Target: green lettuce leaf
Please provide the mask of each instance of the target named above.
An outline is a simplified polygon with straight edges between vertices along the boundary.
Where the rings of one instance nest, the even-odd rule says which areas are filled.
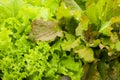
[[[68,0],[70,1],[66,0],[62,0],[64,3],[65,1],[66,6],[71,7],[72,10],[80,10],[81,12],[81,9],[77,3],[73,0]]]
[[[84,34],[84,30],[85,32],[88,28],[89,19],[88,18],[86,15],[82,15],[84,16],[81,16],[79,25],[78,26],[76,29],[76,35],[79,36],[83,36]]]
[[[11,17],[16,17],[18,13],[20,8],[21,8],[22,5],[23,7],[24,2],[21,0],[1,0],[0,3],[0,11],[1,15],[0,13],[0,19]]]
[[[68,56],[68,57],[64,59],[60,62],[62,68],[63,65],[66,69],[66,72],[63,74],[69,76],[72,80],[76,80],[80,79],[80,75],[84,74],[82,72],[83,69],[81,67],[81,62],[79,62],[79,63],[74,61],[74,59],[70,56]],[[68,72],[69,69],[71,72]],[[74,74],[72,72],[73,70]]]
[[[116,16],[118,17],[113,17],[108,21],[102,24],[101,28],[100,28],[99,32],[104,34],[105,35],[109,36],[113,33],[111,32],[112,28],[111,25],[115,23],[119,23],[120,21],[120,16]]]
[[[71,17],[71,15],[70,8],[66,7],[65,3],[63,1],[60,5],[60,6],[57,11],[56,14],[56,18],[59,19],[63,18],[63,17],[67,18]]]
[[[95,2],[92,2],[91,4],[87,6],[86,13],[89,18],[91,23],[93,23],[98,26],[100,22],[98,16],[97,10]]]
[[[8,36],[12,33],[11,32],[10,30],[4,30],[0,31],[0,49],[1,51],[6,50],[9,48],[10,48],[11,44],[12,45],[10,36]]]
[[[84,59],[84,61],[91,62],[95,60],[94,56],[94,52],[93,52],[92,48],[83,47],[83,48],[76,50],[75,51],[77,54],[78,52],[79,57]]]
[[[66,40],[63,41],[61,45],[62,49],[67,51],[71,51],[71,49],[73,49],[78,46],[81,44],[79,43],[81,43],[79,38],[77,39],[74,38],[76,37],[70,34],[67,34],[66,32],[65,37],[66,35]]]
[[[118,0],[113,0],[115,1],[109,0],[110,1],[106,0],[97,0],[99,1],[92,0],[88,0],[86,3],[86,13],[89,18],[91,23],[93,23],[99,27],[101,27],[99,25],[101,24],[100,21],[103,23],[106,21],[108,21],[112,18],[111,17],[119,16],[119,10],[120,10],[118,6],[119,4]]]

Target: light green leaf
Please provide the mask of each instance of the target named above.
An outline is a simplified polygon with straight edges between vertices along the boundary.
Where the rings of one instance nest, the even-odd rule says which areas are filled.
[[[21,17],[23,21],[27,23],[28,23],[29,18],[30,19],[33,19],[37,17],[39,14],[40,16],[41,7],[39,7],[35,6],[35,7],[31,5],[26,4],[20,7],[22,8],[20,9],[17,17],[21,19]],[[43,15],[42,17],[44,17]],[[45,9],[46,9],[46,8],[45,7]],[[47,11],[46,12],[47,14]]]
[[[96,4],[96,6],[98,17],[101,21],[104,13],[104,11],[106,0],[98,0]]]
[[[79,57],[84,59],[84,61],[89,62],[91,62],[95,60],[94,55],[94,53],[92,49],[90,48],[84,47],[82,48],[77,50],[74,52],[78,53]]]
[[[86,46],[91,47],[97,47],[100,43],[100,39],[96,39],[98,40],[93,40],[93,42],[91,43],[86,42]]]
[[[81,62],[79,65],[76,61],[75,63],[74,59],[70,56],[66,57],[68,58],[62,60],[60,63],[60,64],[66,68],[71,70],[74,71],[78,71],[81,66]]]
[[[58,19],[60,19],[64,17],[67,18],[71,17],[71,15],[70,8],[66,7],[65,3],[63,2],[62,2],[56,13],[57,20]]]
[[[7,50],[5,49],[10,48],[12,43],[11,44],[11,39],[9,35],[11,34],[11,31],[9,30],[3,30],[1,31],[0,32],[0,50]]]
[[[43,1],[43,6],[47,8],[49,8],[51,13],[55,14],[55,13],[59,6],[60,2],[60,0],[41,0],[42,3]]]
[[[81,62],[75,62],[73,57],[70,56],[66,57],[66,58],[61,60],[60,64],[62,68],[59,69],[62,69],[61,72],[65,71],[63,74],[70,77],[72,80],[79,80],[80,78],[83,74],[82,70],[83,72],[83,70]],[[64,65],[64,69],[63,67]],[[69,70],[70,70],[70,71],[69,72]],[[73,72],[74,72],[74,73],[73,74]]]
[[[61,0],[64,2],[66,2],[64,3],[68,6],[66,7],[71,7],[72,10],[80,10],[81,12],[81,9],[79,5],[73,0]]]
[[[112,29],[112,28],[110,24],[110,22],[107,22],[103,24],[99,31],[99,32],[104,34],[105,35],[109,36],[113,33],[111,31]]]
[[[76,35],[79,36],[83,36],[84,35],[83,32],[88,29],[88,25],[89,21],[88,17],[85,15],[84,15],[80,18],[80,22],[77,28],[76,29]]]
[[[115,49],[118,51],[120,51],[120,41],[117,41],[116,45],[115,43]]]
[[[99,20],[97,11],[96,4],[94,2],[92,3],[87,7],[86,12],[87,15],[91,22],[91,23],[95,23],[93,24],[98,25],[100,23]]]
[[[119,13],[119,9],[118,5],[117,0],[106,0],[106,2],[102,16],[102,22],[107,21],[111,19],[111,17],[120,16]],[[112,6],[111,7],[111,5],[112,5]]]
[[[110,39],[112,43],[116,43],[119,39],[117,33],[118,32],[115,32],[111,34]]]
[[[102,23],[102,25],[99,31],[99,32],[104,34],[105,35],[110,36],[112,34],[111,30],[114,29],[110,26],[115,23],[120,22],[120,16],[116,16],[118,17],[113,17],[108,21],[104,23]]]
[[[22,0],[25,2],[34,6],[41,6],[43,3],[43,1],[41,0]]]
[[[81,44],[79,37],[78,39],[71,41],[63,41],[62,46],[63,50],[69,51],[74,48],[80,45],[80,42]]]
[[[1,0],[0,3],[0,11],[1,15],[0,13],[0,18],[4,18],[13,17],[17,16],[19,10],[23,4],[23,1],[21,0]]]

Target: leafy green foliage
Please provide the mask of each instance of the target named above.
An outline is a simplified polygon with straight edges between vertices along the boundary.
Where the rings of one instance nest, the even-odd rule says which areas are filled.
[[[94,53],[92,49],[90,48],[84,47],[86,48],[82,48],[78,50],[75,51],[78,53],[79,57],[84,59],[86,61],[91,62],[95,60],[94,57]]]
[[[11,38],[9,37],[10,33],[10,31],[8,30],[2,30],[0,33],[0,50],[2,50],[2,51],[9,48],[11,45]]]
[[[15,17],[18,13],[19,10],[23,4],[23,1],[21,0],[9,0],[11,1],[5,0],[1,0],[0,3],[0,14],[1,12],[0,16],[1,20],[3,18],[11,17]]]
[[[120,1],[118,0],[60,0],[1,0],[0,3],[0,78],[3,80],[58,80],[70,78],[72,80],[79,80],[80,78],[83,80],[120,80],[120,66],[119,68],[120,59],[119,61],[120,55],[120,13],[119,15],[120,9]]]
[[[58,80],[62,78],[62,75],[67,76],[72,79],[75,80],[79,79],[82,75],[83,74],[81,61],[77,58],[76,57],[76,62],[74,56],[70,54],[69,56],[68,56],[66,51],[61,50],[60,40],[56,40],[57,36],[61,37],[62,33],[63,35],[61,28],[56,20],[52,18],[54,16],[59,4],[59,0],[47,0],[43,3],[39,3],[38,0],[34,1],[35,2],[28,0],[1,0],[0,3],[0,13],[1,11],[0,18],[0,79],[5,80],[24,80],[22,79],[31,80]],[[51,41],[54,41],[55,39],[58,43],[52,45]],[[34,40],[35,40],[35,42],[30,41],[30,37]],[[41,40],[36,42],[36,40],[36,39]],[[30,36],[33,34],[35,34],[35,36]],[[49,41],[47,42],[40,42],[42,41]],[[38,37],[38,35],[42,35],[41,34],[43,35]],[[74,69],[74,65],[76,66]],[[69,63],[73,62],[72,63],[72,64]],[[49,6],[52,5],[51,7]],[[43,26],[38,26],[41,25]]]

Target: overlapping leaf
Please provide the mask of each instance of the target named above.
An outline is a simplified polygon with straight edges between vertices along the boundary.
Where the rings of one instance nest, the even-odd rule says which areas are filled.
[[[57,24],[57,22],[53,21],[45,21],[41,18],[40,20],[36,20],[32,22],[32,30],[29,36],[31,40],[36,41],[51,41],[55,40],[56,37],[58,36],[58,37],[62,36],[62,32],[59,28]]]

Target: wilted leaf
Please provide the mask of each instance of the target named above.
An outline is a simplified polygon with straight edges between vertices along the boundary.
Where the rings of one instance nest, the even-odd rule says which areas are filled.
[[[42,18],[38,20],[34,20],[32,23],[32,31],[31,31],[29,36],[32,41],[53,41],[58,35],[58,37],[62,36],[62,32],[57,25],[57,22],[53,20],[49,21],[44,21]]]

